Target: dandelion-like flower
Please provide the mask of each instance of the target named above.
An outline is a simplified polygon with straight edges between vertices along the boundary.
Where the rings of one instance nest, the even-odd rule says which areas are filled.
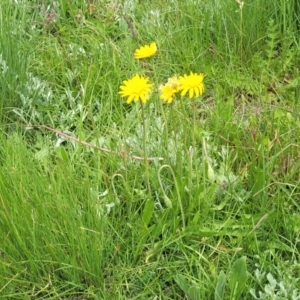
[[[120,87],[119,95],[120,93],[121,97],[128,97],[126,102],[129,104],[133,101],[138,103],[139,99],[142,103],[146,103],[150,96],[150,94],[152,90],[153,84],[149,83],[149,79],[146,77],[136,74],[135,76],[128,80],[123,81],[123,83]]]
[[[169,78],[167,83],[163,85],[162,84],[159,88],[161,92],[160,99],[168,103],[172,103],[173,100],[178,90],[179,82],[176,76],[172,76],[174,77]]]
[[[183,96],[187,94],[188,91],[189,93],[189,98],[197,97],[203,94],[205,90],[204,84],[203,82],[205,75],[202,73],[199,74],[191,72],[190,71],[190,75],[186,75],[180,76],[178,80],[180,84],[176,90],[181,91],[181,96]]]
[[[135,51],[134,56],[137,59],[147,58],[153,56],[157,51],[157,46],[155,42],[152,42],[150,45],[146,45],[141,47]]]

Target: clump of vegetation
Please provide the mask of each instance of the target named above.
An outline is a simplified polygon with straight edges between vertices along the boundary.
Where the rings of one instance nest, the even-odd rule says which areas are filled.
[[[254,1],[250,3],[238,1],[137,1],[133,0],[57,1],[5,1],[0,10],[0,177],[0,294],[3,299],[216,299],[300,299],[299,233],[300,229],[298,140],[299,136],[299,19],[294,17],[298,1]]]

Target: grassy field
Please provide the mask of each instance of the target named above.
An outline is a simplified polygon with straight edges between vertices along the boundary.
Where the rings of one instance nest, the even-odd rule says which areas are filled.
[[[174,0],[170,1],[152,0],[57,0],[1,0],[0,9],[0,299],[212,299],[216,300],[259,299],[300,299],[300,157],[299,152],[300,110],[300,9],[298,0],[255,0],[242,2],[231,0]],[[204,94],[192,99],[178,94],[169,105],[160,99],[160,86],[173,76],[182,76],[191,72],[204,74]],[[153,85],[151,96],[145,104],[139,102],[129,104],[119,94],[120,86],[136,74],[146,76]],[[154,56],[144,59],[134,59],[135,49],[156,42],[157,50]]]

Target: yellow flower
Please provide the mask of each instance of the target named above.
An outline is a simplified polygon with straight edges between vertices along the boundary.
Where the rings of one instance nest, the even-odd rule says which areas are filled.
[[[160,87],[161,95],[160,94],[160,99],[168,103],[172,103],[173,100],[176,93],[176,90],[174,89],[169,85],[164,85]]]
[[[155,42],[153,42],[149,45],[146,45],[141,47],[135,51],[134,56],[137,59],[147,58],[152,56],[155,55],[155,54],[157,50],[157,46]]]
[[[181,93],[181,97],[182,96],[186,95],[187,92],[189,92],[189,98],[197,97],[203,94],[205,90],[205,88],[203,82],[205,75],[202,73],[199,74],[190,72],[190,75],[188,75],[180,76],[178,82],[179,80],[180,85],[179,85],[177,90],[182,92]]]
[[[149,83],[149,79],[146,77],[141,76],[137,74],[134,77],[128,80],[123,81],[123,85],[120,86],[120,89],[119,94],[123,97],[128,97],[126,102],[129,104],[133,101],[138,103],[139,99],[142,103],[146,103],[150,96],[151,91],[153,86],[153,84]]]
[[[179,84],[178,80],[176,76],[169,78],[167,83],[165,85],[161,85],[159,88],[161,92],[160,99],[168,103],[171,103],[173,100],[178,89]]]

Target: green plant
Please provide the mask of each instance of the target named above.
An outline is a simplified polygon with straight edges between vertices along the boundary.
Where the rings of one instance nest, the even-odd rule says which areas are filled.
[[[298,298],[299,256],[299,139],[299,42],[293,8],[298,1],[196,1],[109,1],[49,1],[24,0],[15,2],[4,1],[0,9],[0,94],[1,98],[0,153],[0,299],[213,299]],[[149,100],[143,107],[125,104],[118,93],[123,80],[135,74],[149,77],[154,84]],[[206,73],[204,84],[190,87],[183,93],[202,96],[191,100],[177,92],[179,75]],[[148,61],[135,61],[134,55],[136,48],[155,41],[158,52]]]

